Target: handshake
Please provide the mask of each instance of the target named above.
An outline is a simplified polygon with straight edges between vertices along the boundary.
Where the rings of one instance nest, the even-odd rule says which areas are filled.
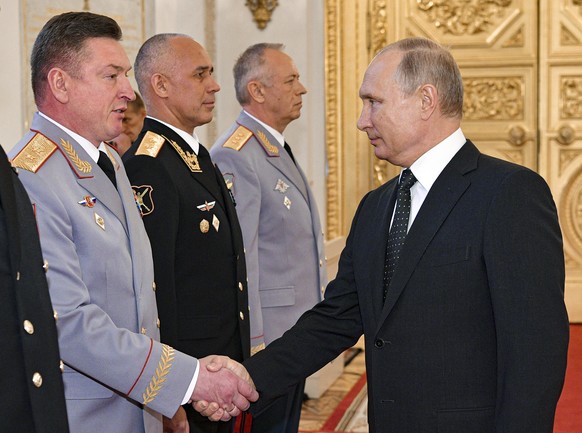
[[[212,355],[198,360],[200,364],[198,378],[192,396],[192,404],[195,410],[212,421],[227,421],[245,411],[249,409],[251,403],[257,400],[259,396],[251,377],[243,365],[225,356]]]

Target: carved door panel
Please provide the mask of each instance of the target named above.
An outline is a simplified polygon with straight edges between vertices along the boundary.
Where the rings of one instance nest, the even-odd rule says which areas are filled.
[[[538,123],[540,142],[539,171],[548,180],[558,207],[563,235],[566,261],[566,302],[571,322],[582,322],[582,0],[542,0],[540,8],[540,110]]]

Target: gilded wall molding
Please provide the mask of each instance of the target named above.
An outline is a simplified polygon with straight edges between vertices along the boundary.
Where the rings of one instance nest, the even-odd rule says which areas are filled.
[[[582,76],[562,76],[560,80],[561,98],[560,119],[582,119]]]
[[[252,13],[254,21],[256,22],[258,28],[261,30],[265,29],[268,23],[271,19],[271,16],[273,12],[278,5],[278,0],[247,0],[246,5]]]
[[[465,120],[523,120],[524,116],[524,93],[523,91],[525,84],[522,77],[482,77],[478,78],[465,78],[464,83],[465,91],[463,112]]]
[[[326,182],[327,199],[326,226],[326,239],[333,239],[341,235],[341,222],[340,203],[341,191],[339,181],[339,155],[340,137],[339,133],[340,127],[338,123],[341,115],[338,92],[339,86],[338,68],[340,63],[338,48],[338,6],[335,0],[326,0],[326,8],[324,16],[325,46],[325,79],[326,87],[325,98],[326,110],[325,114],[326,120],[326,138],[327,166],[328,170]]]
[[[215,0],[205,0],[205,19],[204,23],[205,43],[205,47],[211,58],[217,60],[216,23],[216,11]],[[206,126],[208,144],[210,145],[215,142],[218,137],[217,120],[218,113],[215,109],[212,121]]]
[[[445,1],[425,0],[417,0],[417,8],[426,15],[427,19],[437,28],[441,29],[445,33],[449,33],[456,36],[472,35],[487,32],[501,19],[513,0],[449,0]]]
[[[582,257],[582,167],[579,167],[566,184],[563,190],[560,201],[560,218],[565,236],[569,241],[568,243],[572,246],[576,255],[576,265],[580,266],[580,257]]]
[[[562,176],[566,170],[570,165],[582,152],[582,150],[566,150],[559,150],[559,175]]]

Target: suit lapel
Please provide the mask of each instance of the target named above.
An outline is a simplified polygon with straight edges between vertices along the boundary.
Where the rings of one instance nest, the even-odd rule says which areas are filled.
[[[384,322],[396,303],[411,276],[415,270],[426,249],[458,201],[470,185],[470,180],[465,177],[466,173],[476,168],[479,152],[471,142],[467,142],[444,169],[433,185],[411,227],[406,239],[397,268],[392,278],[385,303],[382,309],[379,326]]]
[[[0,158],[2,161],[0,167],[0,197],[6,220],[6,226],[9,243],[11,266],[12,270],[19,270],[21,256],[20,251],[20,232],[17,211],[17,205],[15,192],[12,178],[14,174],[8,161],[8,157],[0,145]]]

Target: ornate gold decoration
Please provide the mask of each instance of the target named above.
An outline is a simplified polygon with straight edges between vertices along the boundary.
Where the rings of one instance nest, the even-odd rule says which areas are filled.
[[[559,208],[560,212],[560,220],[564,234],[564,238],[569,240],[569,242],[577,256],[577,262],[582,255],[582,167],[578,167],[576,171],[566,184],[562,192]]]
[[[147,131],[135,153],[137,155],[144,155],[152,157],[156,157],[163,146],[165,142],[164,137],[151,131]]]
[[[61,138],[61,144],[67,154],[73,163],[77,168],[81,172],[86,174],[91,172],[92,168],[91,164],[87,161],[82,160],[78,155],[71,144],[67,141]]]
[[[153,401],[160,391],[165,381],[167,376],[171,369],[175,350],[168,345],[162,344],[162,354],[154,375],[151,380],[143,395],[143,405],[147,405]]]
[[[375,1],[373,4],[371,13],[369,12],[371,40],[368,48],[371,54],[374,55],[385,46],[387,45],[387,10],[386,12],[387,2],[383,0],[379,1]]]
[[[522,25],[518,31],[505,42],[502,46],[504,48],[514,48],[523,47],[524,45],[524,30]]]
[[[568,29],[567,29],[563,24],[560,29],[560,44],[563,46],[576,46],[580,44],[580,42],[578,38]]]
[[[520,150],[503,150],[499,151],[499,153],[502,158],[513,163],[521,165],[525,165],[525,161],[523,152]]]
[[[263,131],[259,130],[258,132],[257,130],[257,136],[263,145],[267,150],[269,152],[273,154],[278,155],[279,151],[278,147],[272,144],[271,144],[266,135]]]
[[[512,145],[517,147],[521,146],[525,143],[526,139],[526,131],[523,127],[519,125],[515,125],[510,128],[509,133],[509,141]]]
[[[169,142],[179,155],[188,167],[191,172],[197,172],[199,173],[203,171],[200,167],[197,156],[194,152],[185,151],[174,141],[164,136],[162,137]]]
[[[252,13],[258,28],[262,30],[266,27],[271,18],[271,14],[278,5],[278,0],[247,0],[246,5]]]
[[[265,343],[261,343],[261,344],[251,347],[251,356],[255,355],[255,354],[264,349],[265,349],[266,346]]]
[[[496,77],[470,78],[465,80],[464,113],[465,120],[522,120],[524,115],[524,84],[522,78],[518,77],[509,77],[503,78]]]
[[[417,6],[420,11],[425,12],[431,22],[438,28],[442,29],[444,33],[450,33],[454,35],[472,35],[488,31],[491,26],[497,21],[502,18],[507,8],[512,2],[512,0],[417,0]]]
[[[328,167],[328,173],[326,183],[327,204],[326,227],[327,239],[333,239],[341,235],[340,201],[341,197],[341,191],[339,183],[339,149],[341,138],[338,133],[339,129],[338,120],[341,115],[341,109],[338,92],[339,78],[338,70],[339,58],[338,45],[339,41],[338,32],[338,6],[335,0],[326,0],[326,12],[324,16],[325,38],[325,74],[326,90],[325,95],[326,115],[326,144]]]
[[[38,132],[17,155],[11,162],[13,167],[17,167],[31,172],[36,173],[42,165],[52,154],[57,148],[56,144]]]
[[[573,161],[582,153],[582,151],[577,149],[575,150],[571,150],[560,150],[559,155],[559,175],[561,176],[569,165]]]
[[[374,189],[384,184],[388,180],[387,171],[389,166],[387,161],[375,158],[373,169],[373,183]]]
[[[560,85],[561,93],[561,102],[562,100],[560,116],[561,119],[582,119],[582,76],[562,76]]]
[[[572,0],[573,5],[575,6],[579,6],[580,8],[580,13],[582,13],[582,0]]]
[[[252,131],[241,125],[239,125],[232,135],[227,139],[223,145],[223,147],[230,148],[239,151],[247,142],[253,135]]]
[[[576,133],[574,129],[569,125],[563,125],[558,129],[558,133],[557,138],[558,142],[563,145],[568,145],[572,143],[575,139],[576,137]]]

